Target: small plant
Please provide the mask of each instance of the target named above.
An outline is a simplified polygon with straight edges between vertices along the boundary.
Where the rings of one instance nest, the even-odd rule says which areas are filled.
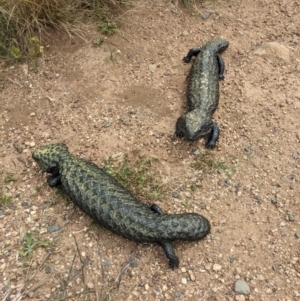
[[[2,175],[3,180],[5,183],[14,182],[17,180],[12,174],[4,172]]]
[[[102,45],[104,41],[104,39],[97,39],[93,40],[93,42],[94,46],[97,46],[98,47]]]
[[[199,158],[198,159],[195,163],[195,167],[209,173],[210,172],[213,170],[221,170],[227,174],[227,176],[230,176],[235,173],[235,169],[233,166],[229,165],[228,165],[224,162],[222,162],[214,160],[211,154],[212,153],[204,152],[197,156]]]
[[[116,33],[117,32],[117,28],[116,24],[112,21],[112,18],[105,16],[100,23],[99,22],[98,28],[102,34],[107,35],[111,35]]]
[[[16,60],[19,60],[21,57],[21,51],[18,47],[12,46],[10,48],[10,53],[12,57]]]
[[[44,51],[44,46],[40,45],[40,43],[39,39],[35,36],[33,37],[32,37],[27,40],[29,51],[29,55],[32,57],[37,57],[42,55]]]
[[[104,170],[119,181],[123,185],[130,190],[135,194],[148,200],[154,199],[158,199],[162,197],[164,193],[163,185],[160,181],[160,177],[157,171],[157,159],[153,157],[148,158],[144,156],[140,156],[136,155],[134,160],[130,160],[128,155],[119,154],[119,156],[110,157],[104,161]]]
[[[51,243],[47,241],[38,240],[40,239],[34,240],[33,238],[31,234],[31,233],[26,232],[25,236],[24,237],[24,244],[20,251],[19,252],[20,256],[23,257],[31,256],[32,253],[34,248],[39,247],[44,247],[49,245]]]
[[[196,185],[195,184],[191,184],[189,188],[190,188],[191,191],[195,191],[196,187]]]
[[[5,194],[1,194],[3,195],[0,195],[0,205],[4,205],[3,206],[10,204],[12,201],[12,197]]]

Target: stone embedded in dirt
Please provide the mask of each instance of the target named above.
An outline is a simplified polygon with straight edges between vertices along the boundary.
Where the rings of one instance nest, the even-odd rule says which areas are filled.
[[[280,58],[286,61],[289,61],[290,56],[290,52],[288,48],[285,46],[277,42],[268,42],[270,43],[265,43],[260,46],[254,50],[254,54],[264,56],[275,56]]]
[[[209,12],[205,12],[204,14],[203,12],[202,18],[204,19],[208,19],[208,18],[210,14]]]
[[[175,198],[179,198],[180,197],[179,193],[175,191],[176,192],[173,192],[172,196]]]
[[[283,220],[281,223],[280,221],[280,226],[283,227],[287,226],[286,225],[286,224]]]
[[[157,68],[157,65],[155,64],[149,64],[149,69],[151,72],[155,72]]]
[[[213,266],[213,270],[216,271],[220,271],[222,268],[222,266],[218,264],[214,264]]]
[[[49,226],[47,229],[47,232],[50,233],[54,232],[59,230],[61,228],[57,225],[51,225],[53,226]]]
[[[299,157],[299,155],[297,151],[294,151],[292,156],[293,156],[294,159],[298,159]]]
[[[297,233],[296,231],[295,236],[298,240],[300,237],[300,233],[298,232]]]
[[[45,269],[45,273],[47,274],[50,274],[51,272],[51,267],[47,266]]]
[[[294,221],[294,216],[292,214],[288,214],[288,220],[290,221]]]
[[[181,280],[182,284],[185,284],[183,285],[187,284],[187,279],[186,278],[182,278]]]
[[[105,121],[103,125],[104,128],[106,128],[110,127],[111,123],[112,122],[106,121]]]
[[[130,261],[130,262],[129,266],[133,268],[137,267],[138,265],[138,263],[134,260]]]
[[[0,217],[3,216],[4,216],[4,212],[0,210]]]
[[[190,280],[194,282],[196,279],[194,273],[190,270],[188,270],[188,275],[189,273]]]
[[[236,294],[249,295],[250,293],[250,289],[248,285],[245,281],[241,280],[237,280],[234,285],[234,290]]]

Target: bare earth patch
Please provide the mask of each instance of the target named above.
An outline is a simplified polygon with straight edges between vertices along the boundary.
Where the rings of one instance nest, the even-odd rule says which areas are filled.
[[[299,200],[300,160],[300,128],[299,123],[300,89],[299,2],[290,0],[274,1],[269,0],[205,2],[198,5],[194,17],[176,3],[156,1],[139,1],[137,9],[124,15],[123,26],[100,46],[90,43],[83,44],[71,42],[63,37],[57,37],[57,42],[46,46],[45,56],[34,64],[18,65],[2,68],[0,78],[0,164],[1,168],[0,241],[0,300],[210,300],[270,300],[291,301],[300,299],[300,211]],[[136,149],[144,156],[157,158],[157,168],[166,191],[164,198],[154,201],[167,213],[196,212],[207,217],[212,222],[212,232],[204,240],[197,242],[177,242],[173,245],[180,260],[180,269],[173,271],[168,268],[168,262],[160,246],[152,244],[137,244],[122,238],[96,225],[63,196],[47,186],[46,179],[31,158],[32,151],[38,146],[57,142],[65,142],[72,153],[91,160],[101,167],[107,157],[120,153],[130,155]],[[221,128],[221,135],[216,149],[205,154],[204,139],[193,143],[174,137],[176,119],[186,110],[186,78],[192,64],[183,64],[182,59],[191,47],[200,47],[209,40],[223,36],[231,43],[222,56],[226,64],[225,81],[220,83],[220,104],[213,118]],[[34,241],[50,242],[47,246],[37,245],[27,257],[20,255],[26,233],[30,233]],[[251,291],[249,295],[236,295],[233,284],[239,279],[246,281]],[[99,39],[99,33],[90,27],[91,40]]]

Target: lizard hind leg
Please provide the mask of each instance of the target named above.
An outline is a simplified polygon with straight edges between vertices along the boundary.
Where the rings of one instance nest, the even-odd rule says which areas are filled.
[[[179,262],[180,262],[174,251],[173,247],[171,243],[172,242],[163,241],[165,242],[161,242],[161,244],[164,250],[165,254],[169,260],[169,267],[174,270],[174,269],[179,267]]]

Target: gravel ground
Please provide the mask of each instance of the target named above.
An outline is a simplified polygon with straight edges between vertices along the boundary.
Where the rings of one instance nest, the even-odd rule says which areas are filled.
[[[224,300],[272,300],[285,301],[300,300],[300,211],[299,207],[300,149],[299,105],[300,101],[300,39],[299,2],[290,0],[276,1],[239,1],[205,2],[197,5],[192,16],[176,2],[148,1],[137,1],[137,6],[121,18],[122,24],[115,35],[107,38],[101,46],[77,41],[71,42],[63,35],[54,36],[43,58],[28,64],[1,66],[0,85],[0,165],[1,169],[0,240],[0,300],[194,300],[201,301]],[[137,244],[122,238],[96,225],[63,196],[46,185],[46,179],[31,158],[32,151],[42,144],[65,142],[72,153],[90,160],[101,166],[106,158],[122,153],[134,159],[135,149],[145,156],[154,156],[158,159],[156,168],[166,189],[165,197],[154,201],[167,213],[196,212],[207,217],[212,223],[212,233],[199,242],[175,242],[174,246],[180,261],[180,268],[174,271],[168,268],[168,262],[160,246],[153,244]],[[229,48],[222,54],[226,66],[225,81],[220,83],[220,104],[213,118],[222,129],[216,150],[206,152],[204,139],[192,143],[174,136],[176,119],[186,110],[186,78],[191,66],[181,61],[191,47],[199,47],[217,36],[230,40]],[[25,233],[31,233],[31,237],[37,244],[30,256],[22,257],[19,252],[23,249]],[[91,41],[101,38],[92,25],[88,29]],[[213,167],[208,167],[207,156],[211,159]]]

